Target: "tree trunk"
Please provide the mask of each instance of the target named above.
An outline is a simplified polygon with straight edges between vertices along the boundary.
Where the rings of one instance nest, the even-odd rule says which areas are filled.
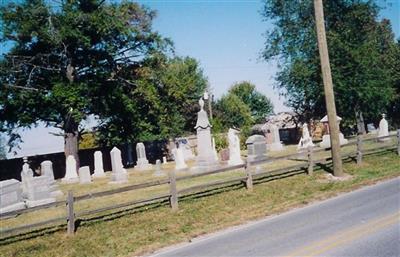
[[[74,131],[76,132],[66,132],[65,135],[65,146],[64,150],[66,159],[69,155],[75,156],[74,157],[76,161],[77,169],[78,170],[80,166],[80,163],[78,153],[78,131]]]

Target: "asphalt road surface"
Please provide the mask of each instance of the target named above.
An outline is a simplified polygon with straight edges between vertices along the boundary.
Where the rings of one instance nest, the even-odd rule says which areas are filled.
[[[201,238],[192,240],[193,242],[161,250],[152,256],[364,256],[395,256],[400,257],[400,177],[392,180],[377,184],[318,203],[280,215],[268,218],[246,225],[234,228]]]

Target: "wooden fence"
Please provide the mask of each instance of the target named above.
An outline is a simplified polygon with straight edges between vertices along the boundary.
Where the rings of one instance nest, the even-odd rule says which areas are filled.
[[[167,179],[156,180],[144,183],[131,185],[111,190],[74,196],[72,191],[68,192],[67,197],[65,201],[59,201],[40,206],[9,212],[0,214],[0,218],[10,217],[47,208],[64,205],[66,208],[66,215],[64,216],[22,226],[1,230],[1,234],[3,239],[10,236],[15,236],[20,232],[37,228],[52,224],[67,224],[67,233],[71,235],[75,233],[76,229],[75,225],[77,218],[98,213],[130,206],[140,206],[157,202],[168,201],[172,210],[175,211],[179,209],[179,198],[186,196],[195,192],[199,193],[207,189],[224,185],[244,184],[247,189],[251,191],[253,188],[253,180],[264,178],[268,176],[282,175],[298,171],[306,172],[311,176],[315,165],[329,162],[331,157],[316,159],[315,156],[316,153],[330,150],[330,148],[318,149],[309,148],[305,151],[278,157],[267,157],[264,159],[251,162],[246,161],[242,165],[229,166],[200,173],[198,173],[177,177],[175,171],[169,171]],[[92,210],[88,210],[77,212],[73,209],[76,202],[117,194],[124,192],[147,188],[169,184],[169,192],[148,198],[108,206]],[[356,151],[342,156],[342,158],[355,157],[358,165],[362,164],[363,155],[390,149],[397,149],[397,153],[400,157],[400,128],[396,134],[378,138],[377,137],[364,139],[363,136],[357,136],[357,139],[342,146],[356,145]],[[241,169],[243,169],[243,176],[220,180],[190,187],[180,190],[177,189],[177,183],[180,181]],[[302,157],[306,163],[299,164],[288,167],[260,172],[255,173],[251,171],[253,166],[274,162],[281,160],[287,160]],[[397,137],[397,143],[388,147],[377,147],[366,151],[363,147],[363,143],[370,141],[376,141],[393,137]]]

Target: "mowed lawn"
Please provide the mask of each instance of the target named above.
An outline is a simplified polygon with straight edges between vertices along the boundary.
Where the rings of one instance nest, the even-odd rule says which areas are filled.
[[[400,175],[400,157],[392,151],[364,156],[363,164],[359,167],[351,160],[345,162],[344,167],[346,173],[353,177],[344,181],[335,181],[330,179],[325,170],[316,168],[313,175],[302,174],[285,178],[268,181],[268,178],[262,183],[255,183],[253,192],[249,192],[242,186],[235,186],[216,190],[203,197],[188,197],[179,202],[179,210],[175,213],[166,205],[144,207],[140,209],[126,210],[120,213],[111,214],[92,220],[83,221],[74,236],[68,236],[65,231],[65,227],[31,238],[27,235],[0,241],[0,256],[110,256],[132,256],[144,254],[168,245],[185,241],[200,235],[277,213],[315,201],[327,198],[371,183]]]

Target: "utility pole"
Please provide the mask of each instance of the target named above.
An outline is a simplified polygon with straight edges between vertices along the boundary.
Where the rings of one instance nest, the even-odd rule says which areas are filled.
[[[333,163],[333,176],[342,176],[343,172],[341,156],[341,151],[339,137],[339,127],[337,121],[336,107],[335,106],[334,95],[332,79],[326,37],[324,21],[324,17],[322,0],[314,0],[315,18],[317,31],[318,41],[318,45],[320,57],[324,88],[327,112],[329,125],[331,146],[332,157]]]

